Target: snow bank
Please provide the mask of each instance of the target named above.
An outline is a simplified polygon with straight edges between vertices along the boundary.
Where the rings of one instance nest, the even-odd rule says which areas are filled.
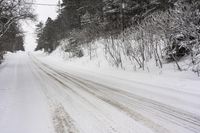
[[[42,51],[38,51],[34,53],[38,55],[38,56],[47,58],[48,59],[57,61],[57,60],[62,62],[63,61],[67,64],[71,66],[83,68],[87,70],[92,70],[90,69],[97,70],[95,69],[105,70],[103,71],[112,70],[134,72],[153,74],[160,75],[164,74],[165,75],[171,76],[182,77],[183,76],[188,78],[197,76],[194,74],[194,70],[198,69],[199,65],[198,64],[194,65],[191,63],[191,58],[186,56],[186,57],[179,61],[179,65],[182,67],[183,71],[181,72],[177,70],[177,67],[175,63],[167,63],[163,62],[163,67],[162,69],[159,67],[155,65],[155,63],[154,59],[150,60],[147,61],[149,62],[145,62],[145,66],[144,71],[142,68],[138,68],[137,64],[135,61],[131,61],[128,57],[123,55],[123,53],[121,53],[122,65],[122,67],[116,67],[116,66],[110,56],[106,51],[106,43],[110,43],[102,39],[87,45],[87,47],[83,47],[83,50],[84,56],[79,58],[80,57],[70,57],[69,53],[65,52],[65,47],[68,43],[68,39],[61,41],[61,45],[57,47],[57,49],[50,54],[47,54]],[[89,48],[88,50],[88,45],[91,45],[92,52],[91,53]],[[117,42],[119,40],[115,40],[117,44]]]

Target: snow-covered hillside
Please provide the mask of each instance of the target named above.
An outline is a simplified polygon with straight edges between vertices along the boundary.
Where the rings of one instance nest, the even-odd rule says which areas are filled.
[[[139,66],[135,60],[131,60],[128,56],[124,55],[122,51],[120,52],[121,54],[121,63],[122,65],[117,67],[111,55],[107,52],[106,51],[106,45],[107,41],[102,39],[96,41],[91,44],[87,44],[92,46],[92,51],[90,51],[87,47],[83,48],[83,56],[81,57],[72,56],[72,54],[68,52],[65,51],[65,47],[69,44],[68,39],[61,41],[60,46],[50,54],[48,54],[42,51],[38,51],[34,53],[40,56],[44,56],[47,59],[53,60],[51,59],[62,61],[69,65],[76,66],[74,67],[79,67],[91,70],[91,69],[96,70],[101,70],[105,71],[109,70],[114,71],[112,70],[131,72],[137,73],[141,73],[161,75],[165,75],[176,76],[180,77],[185,75],[185,77],[196,77],[199,75],[193,71],[199,69],[199,64],[196,65],[192,64],[190,56],[186,56],[183,58],[178,62],[182,69],[182,71],[179,71],[175,62],[167,62],[163,60],[162,65],[162,69],[159,65],[155,65],[157,64],[154,59],[150,59],[146,61],[145,60],[145,65],[144,69]],[[117,39],[116,42],[118,41]]]

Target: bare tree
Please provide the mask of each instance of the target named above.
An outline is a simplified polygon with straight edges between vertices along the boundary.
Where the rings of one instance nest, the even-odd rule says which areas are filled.
[[[13,23],[23,19],[29,19],[33,20],[35,19],[35,15],[33,13],[32,5],[26,3],[30,2],[30,0],[0,0],[0,38],[5,34]]]

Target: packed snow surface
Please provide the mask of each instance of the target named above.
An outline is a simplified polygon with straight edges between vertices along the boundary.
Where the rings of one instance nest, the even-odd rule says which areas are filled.
[[[102,69],[93,67],[79,66],[76,64],[71,64],[55,57],[47,56],[40,54],[35,54],[19,52],[14,54],[7,54],[4,62],[0,66],[0,133],[200,133],[200,79],[193,74],[182,72],[175,72],[171,71],[166,74],[159,74],[135,72],[107,69]]]

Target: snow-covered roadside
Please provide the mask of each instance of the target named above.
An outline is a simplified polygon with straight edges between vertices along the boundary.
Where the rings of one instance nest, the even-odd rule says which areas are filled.
[[[36,53],[37,58],[43,62],[57,69],[68,72],[76,76],[84,78],[84,79],[93,80],[95,79],[96,82],[125,90],[144,97],[155,100],[174,107],[200,115],[200,90],[199,88],[200,84],[200,80],[194,73],[190,72],[180,72],[172,70],[164,70],[158,74],[158,71],[152,72],[140,72],[126,71],[114,69],[110,67],[100,67],[93,65],[93,66],[85,64],[81,64],[73,61],[68,61],[64,60],[61,56],[53,54],[49,56],[40,53]]]

